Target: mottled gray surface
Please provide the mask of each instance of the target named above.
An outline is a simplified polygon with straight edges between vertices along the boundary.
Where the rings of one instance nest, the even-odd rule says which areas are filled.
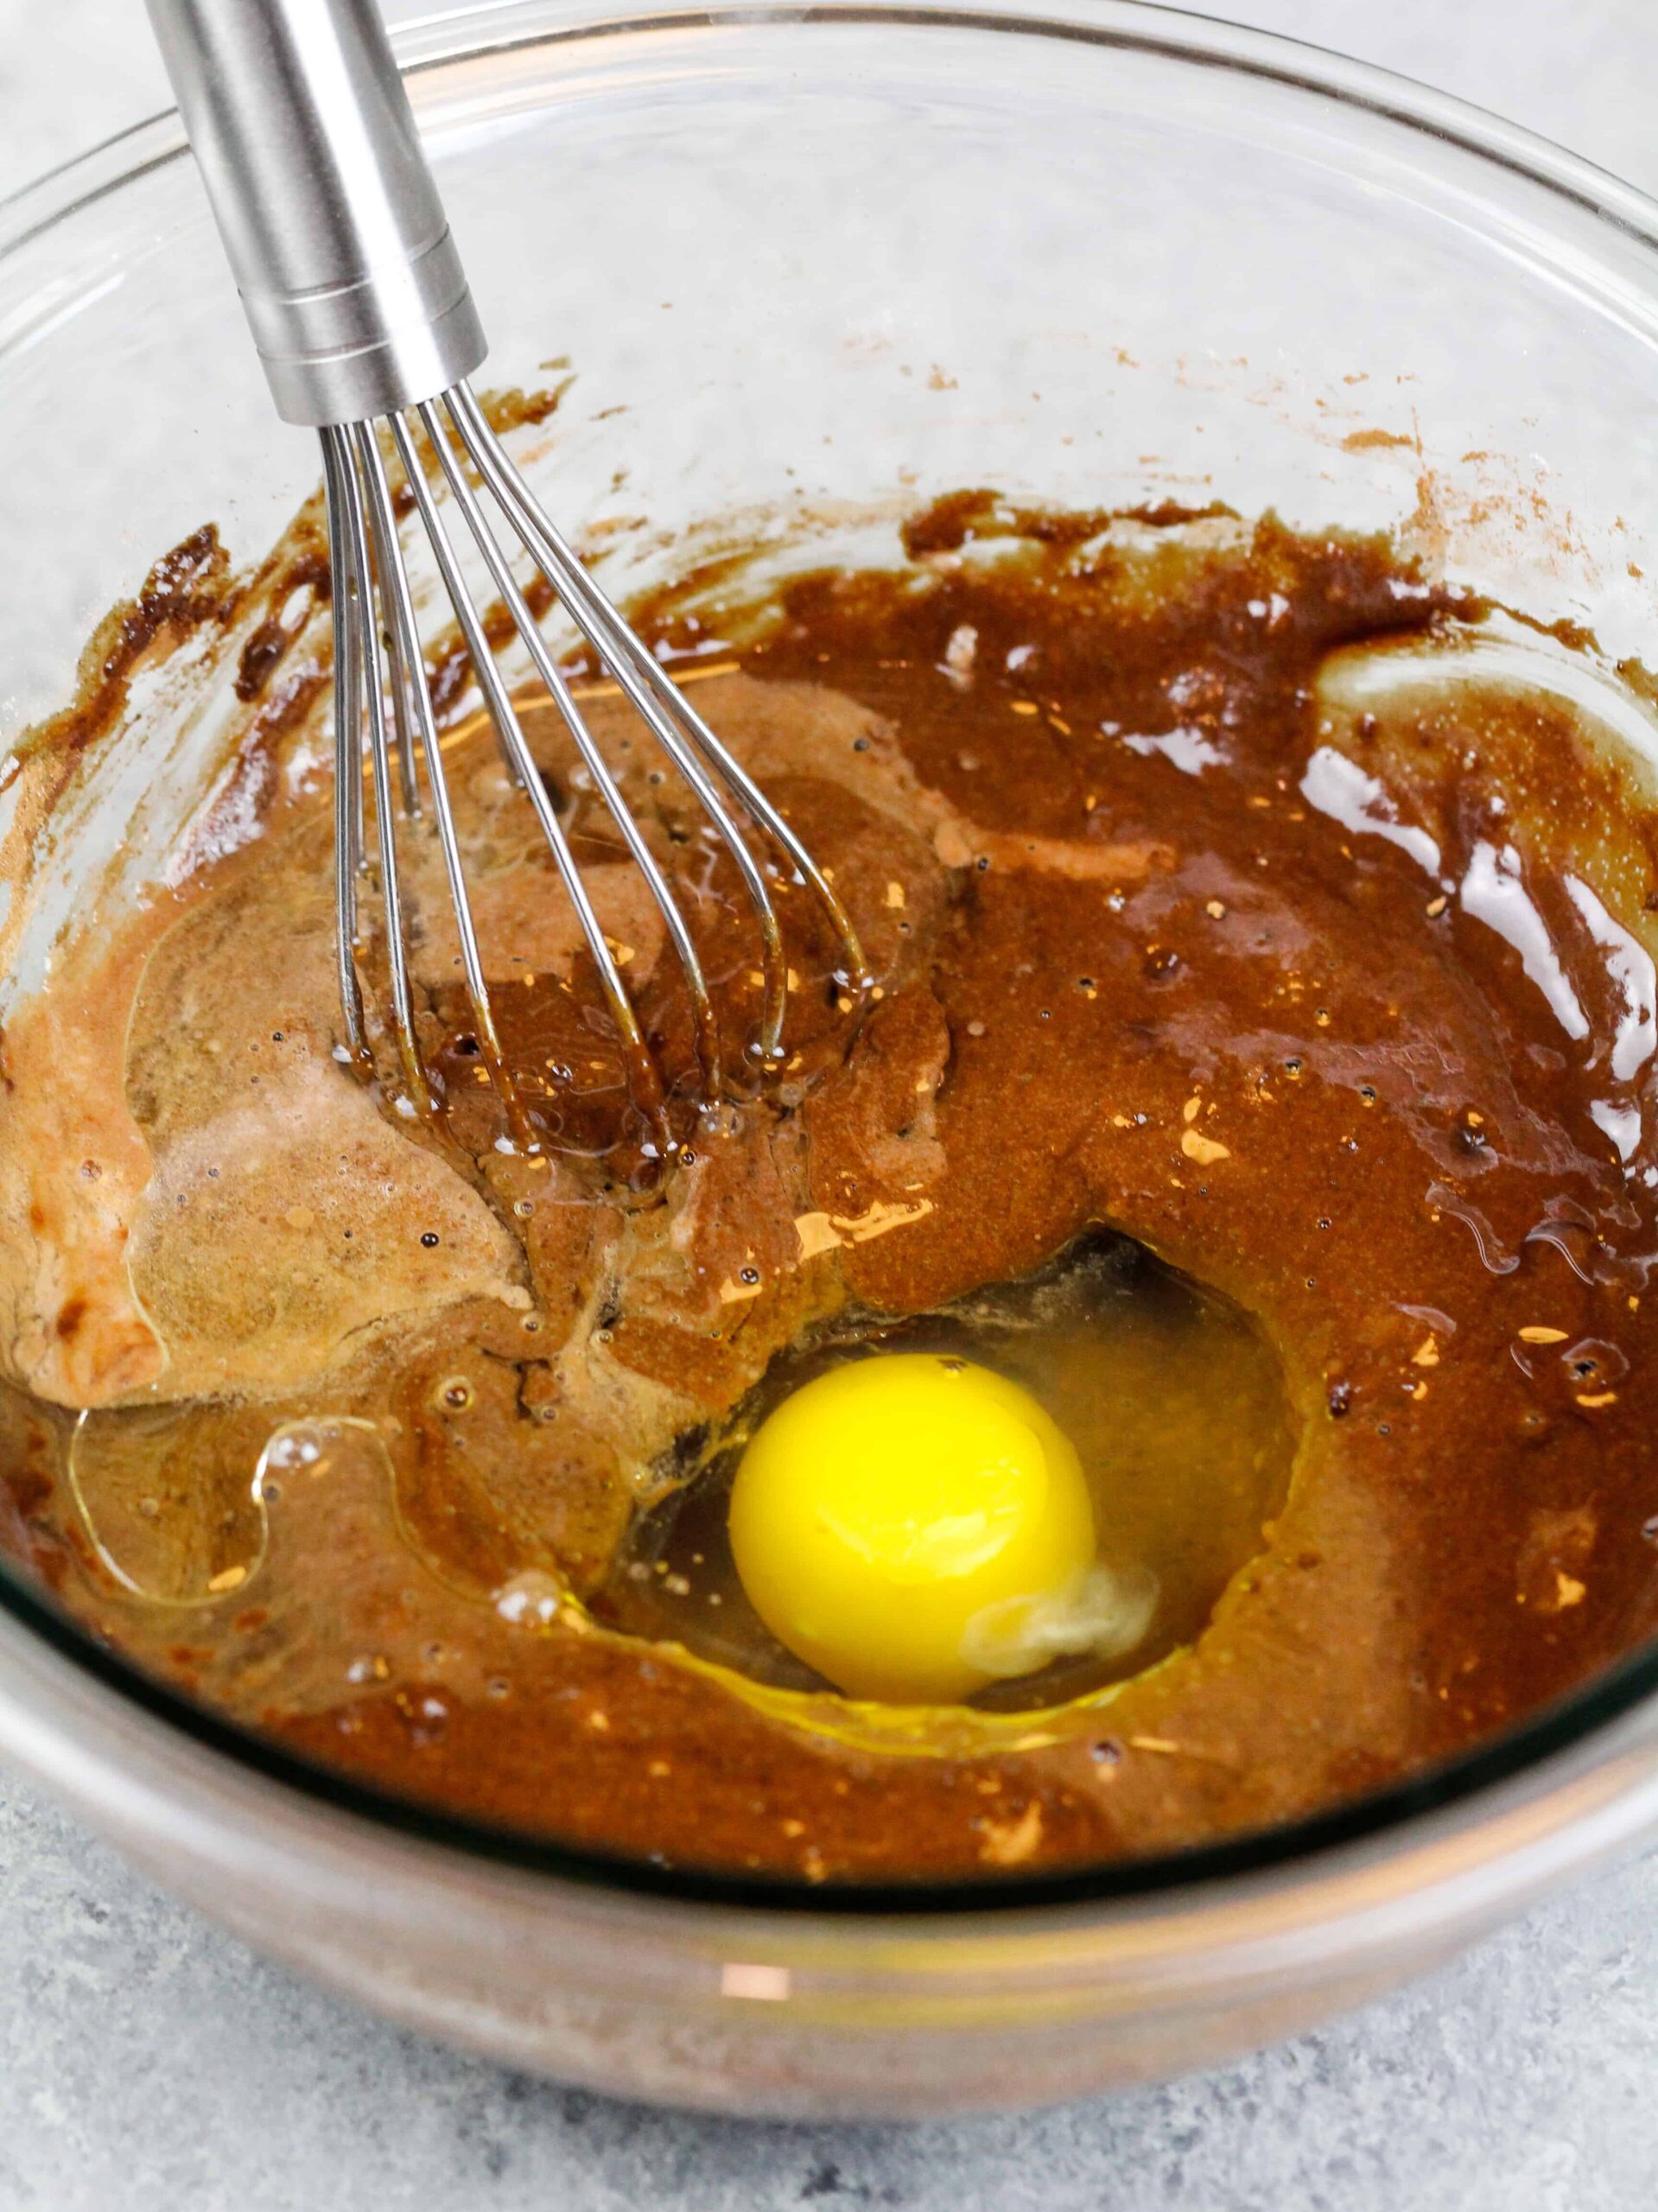
[[[1460,1965],[1346,2023],[1225,2070],[1167,2088],[1031,2118],[878,2129],[762,2126],[659,2113],[533,2082],[383,2027],[277,1971],[155,1894],[104,1848],[16,1794],[0,1802],[0,2199],[6,2212],[385,2212],[556,2208],[557,2212],[778,2212],[792,2206],[914,2208],[915,2212],[1648,2212],[1658,2186],[1658,1856],[1553,1904]]]
[[[1580,1887],[1428,1982],[1331,2030],[1172,2088],[1030,2119],[883,2130],[761,2126],[658,2114],[532,2083],[391,2031],[287,1977],[156,1894],[101,1847],[21,1789],[0,1781],[0,2211],[372,2212],[556,2207],[559,2212],[759,2212],[803,2204],[1074,2212],[1646,2212],[1658,2198],[1658,1854]],[[1648,0],[1234,0],[1233,12],[1407,69],[1511,113],[1649,186],[1658,186],[1658,8]],[[137,0],[0,0],[0,190],[159,104],[160,85]]]

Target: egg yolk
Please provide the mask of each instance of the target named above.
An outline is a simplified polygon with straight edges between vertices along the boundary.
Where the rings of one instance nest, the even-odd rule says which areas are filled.
[[[746,1447],[733,1488],[729,1524],[734,1558],[745,1591],[773,1636],[847,1694],[918,1704],[957,1701],[994,1678],[991,1669],[974,1663],[975,1628],[985,1619],[1074,1591],[1088,1576],[1096,1554],[1091,1504],[1077,1451],[1038,1402],[1013,1382],[964,1360],[923,1353],[877,1355],[835,1368],[802,1387],[769,1416]]]

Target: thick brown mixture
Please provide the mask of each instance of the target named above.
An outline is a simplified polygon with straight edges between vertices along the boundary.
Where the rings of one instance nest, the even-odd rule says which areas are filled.
[[[801,895],[784,898],[797,984],[781,1081],[722,1110],[665,1182],[645,1172],[569,913],[465,702],[449,746],[515,1060],[542,1073],[545,1153],[502,1152],[500,1110],[471,1056],[435,858],[415,849],[424,1017],[451,1094],[444,1125],[411,1128],[335,1058],[327,788],[248,776],[262,835],[199,868],[15,1018],[6,1036],[0,1184],[0,1536],[82,1618],[147,1664],[321,1758],[425,1800],[659,1860],[847,1878],[1071,1866],[1282,1821],[1388,1780],[1518,1719],[1648,1635],[1658,1607],[1658,1376],[1651,1355],[1654,834],[1647,793],[1559,696],[1490,680],[1469,638],[1486,618],[1372,544],[1209,518],[1025,518],[967,494],[913,521],[903,572],[817,575],[712,624],[705,594],[645,611],[715,725],[786,808],[856,915],[881,988],[857,1039]],[[1147,1246],[1153,1306],[1107,1333],[1094,1422],[1135,1440],[1116,1476],[1172,1594],[1155,1645],[1039,1710],[883,1714],[756,1663],[757,1683],[717,1669],[742,1643],[708,1630],[701,1660],[631,1630],[698,1637],[695,1488],[677,1552],[640,1535],[771,1363],[902,1319],[971,1332],[983,1288],[1133,1258],[1098,1226]],[[593,722],[697,907],[731,1039],[753,1021],[753,944],[697,819],[600,686]],[[544,707],[526,713],[632,982],[673,1057],[684,1020],[659,927]],[[251,710],[284,696],[281,626],[244,667]],[[274,755],[321,707],[314,684],[254,743]]]

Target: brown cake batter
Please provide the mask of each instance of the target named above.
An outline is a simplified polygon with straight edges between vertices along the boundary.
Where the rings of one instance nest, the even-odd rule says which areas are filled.
[[[1658,1398],[1644,1292],[1654,1237],[1654,825],[1643,774],[1561,690],[1486,672],[1492,613],[1429,582],[1385,545],[1206,517],[1025,515],[969,493],[913,518],[901,569],[811,575],[772,597],[697,580],[640,612],[712,724],[785,809],[855,916],[880,989],[860,1028],[803,893],[782,892],[795,986],[781,1077],[743,1077],[666,1177],[651,1173],[571,914],[452,669],[438,683],[508,1056],[529,1071],[544,1149],[515,1152],[467,1030],[436,854],[410,841],[423,1024],[449,1100],[438,1122],[413,1122],[337,1057],[327,784],[276,772],[322,715],[322,681],[287,682],[281,625],[243,658],[248,833],[197,855],[132,923],[83,936],[4,1033],[0,1185],[0,1537],[85,1622],[157,1672],[322,1760],[430,1802],[658,1861],[849,1880],[1077,1866],[1288,1820],[1420,1767],[1522,1717],[1649,1634],[1658,1599]],[[1088,1360],[1040,1370],[1118,1458],[1119,1526],[1157,1555],[1166,1600],[1151,1640],[1117,1668],[931,1713],[849,1705],[696,1608],[741,1600],[719,1577],[717,1510],[698,1510],[735,1411],[872,1332],[1002,1332],[1008,1358],[1055,1313],[1096,1331]],[[624,704],[588,684],[592,723],[692,904],[729,1041],[751,1031],[759,998],[752,934],[696,810],[657,770]],[[626,973],[670,1069],[687,1061],[687,1019],[656,916],[543,703],[525,716]],[[105,685],[232,607],[236,589],[205,540],[111,633]],[[97,737],[97,698],[35,746],[35,775]],[[323,590],[311,518],[282,557]]]

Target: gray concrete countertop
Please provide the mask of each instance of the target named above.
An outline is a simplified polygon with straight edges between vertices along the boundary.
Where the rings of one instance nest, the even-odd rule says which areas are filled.
[[[398,2212],[557,2207],[559,2212],[760,2212],[806,2204],[1020,2212],[1647,2212],[1658,2198],[1658,1853],[1583,1885],[1431,1980],[1331,2029],[1166,2088],[1032,2117],[903,2129],[765,2126],[658,2113],[528,2081],[390,2030],[281,1973],[149,1888],[106,1850],[21,1787],[0,1778],[0,2212]],[[1644,0],[1218,0],[1223,11],[1384,62],[1505,112],[1658,189],[1658,5]],[[163,104],[162,84],[137,0],[0,0],[0,192]]]

